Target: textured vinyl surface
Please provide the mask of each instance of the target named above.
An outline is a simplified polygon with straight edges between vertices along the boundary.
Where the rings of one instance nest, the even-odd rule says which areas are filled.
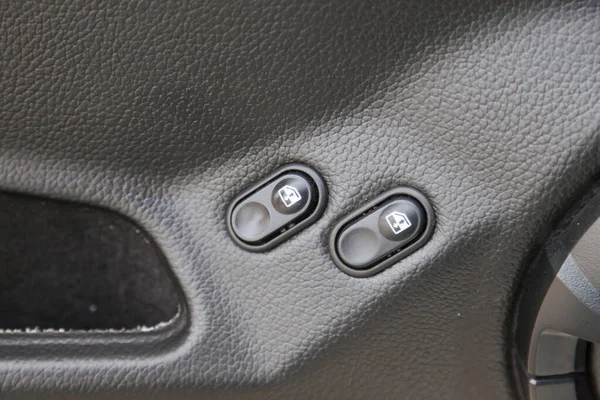
[[[23,354],[0,353],[0,391],[12,397],[56,397],[94,395],[98,398],[198,397],[217,398],[306,398],[513,399],[509,357],[509,332],[515,292],[533,246],[596,177],[600,169],[600,10],[595,1],[566,2],[482,1],[465,0],[334,2],[274,1],[0,2],[0,188],[84,202],[120,211],[144,227],[159,244],[182,288],[189,312],[189,327],[183,341],[139,358],[124,350],[119,357],[106,356],[102,349],[82,358],[69,347],[23,350]],[[429,196],[437,214],[437,227],[429,244],[385,272],[367,279],[353,279],[335,268],[327,249],[327,233],[341,216],[390,187],[412,185]],[[263,254],[250,254],[235,246],[227,234],[223,217],[228,202],[235,194],[279,165],[291,161],[306,162],[322,172],[331,193],[327,209],[319,221],[278,248]]]

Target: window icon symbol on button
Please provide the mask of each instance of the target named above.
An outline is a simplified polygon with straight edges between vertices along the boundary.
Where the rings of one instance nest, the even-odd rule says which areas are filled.
[[[280,189],[279,188],[278,194],[280,198],[286,207],[290,207],[299,202],[302,198],[299,192],[294,186],[286,185]]]
[[[412,224],[408,217],[403,213],[397,212],[393,212],[385,216],[388,224],[392,230],[394,234],[398,234],[404,231],[412,226]]]

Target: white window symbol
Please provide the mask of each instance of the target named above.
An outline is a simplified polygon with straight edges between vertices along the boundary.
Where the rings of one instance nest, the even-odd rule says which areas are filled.
[[[279,188],[278,194],[284,204],[288,208],[300,201],[302,198],[300,194],[296,188],[292,186],[286,185],[280,189]]]
[[[399,234],[407,229],[412,226],[412,224],[406,214],[398,212],[393,212],[385,216],[388,224],[392,230],[394,234]]]

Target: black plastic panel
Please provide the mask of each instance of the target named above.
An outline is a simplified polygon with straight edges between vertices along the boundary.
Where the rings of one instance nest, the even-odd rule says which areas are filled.
[[[139,335],[120,342],[123,335],[81,336],[67,344],[39,345],[33,336],[18,337],[18,346],[7,348],[0,342],[0,390],[5,398],[66,397],[124,398],[383,399],[514,400],[510,331],[519,279],[531,263],[532,251],[600,173],[600,11],[596,0],[430,0],[317,1],[291,0],[222,1],[164,0],[132,1],[0,1],[0,189],[82,202],[118,211],[148,232],[166,256],[189,307],[186,334],[164,346],[149,345],[135,355],[128,350],[148,337]],[[436,230],[427,245],[395,266],[368,279],[355,279],[339,271],[328,253],[328,236],[336,222],[388,188],[407,185],[427,194],[436,210]],[[316,167],[327,183],[330,201],[321,218],[282,245],[263,253],[249,253],[231,241],[224,220],[230,200],[278,166],[295,160]],[[81,355],[80,349],[94,340],[101,345]]]
[[[529,397],[538,400],[553,399],[549,388],[556,384],[569,381],[575,390],[574,382],[579,382],[577,389],[578,399],[591,399],[588,384],[581,386],[589,374],[588,368],[590,364],[588,358],[590,343],[600,343],[600,305],[599,298],[600,276],[598,272],[600,257],[598,242],[600,235],[600,193],[597,187],[586,194],[555,230],[536,258],[524,284],[517,312],[515,335],[516,342],[517,372],[523,375],[522,382],[527,382]],[[564,398],[576,398],[574,394]],[[555,393],[563,393],[558,388]]]

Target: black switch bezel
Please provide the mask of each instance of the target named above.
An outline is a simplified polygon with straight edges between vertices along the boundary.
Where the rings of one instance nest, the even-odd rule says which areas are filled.
[[[264,252],[272,249],[293,236],[313,223],[322,215],[327,205],[328,193],[327,187],[321,175],[315,170],[306,164],[298,163],[290,163],[280,167],[236,196],[231,202],[227,210],[226,223],[228,231],[233,241],[240,247],[248,251],[255,252]],[[232,224],[232,218],[235,208],[246,199],[271,183],[290,173],[298,173],[308,179],[312,191],[311,195],[315,197],[314,205],[311,212],[302,219],[294,222],[294,224],[278,235],[267,239],[266,241],[257,243],[249,243],[239,238],[234,231]]]
[[[435,214],[432,206],[427,197],[417,190],[409,187],[398,187],[387,191],[378,196],[349,214],[336,223],[329,237],[329,244],[331,256],[338,269],[351,276],[360,278],[372,276],[388,268],[402,259],[406,257],[420,248],[430,239],[434,231],[435,225]],[[414,199],[420,204],[425,212],[426,224],[423,233],[411,243],[395,251],[381,260],[365,268],[358,269],[350,266],[343,261],[339,255],[337,247],[337,240],[342,231],[347,227],[366,216],[384,206],[392,199],[400,196],[406,196]]]

